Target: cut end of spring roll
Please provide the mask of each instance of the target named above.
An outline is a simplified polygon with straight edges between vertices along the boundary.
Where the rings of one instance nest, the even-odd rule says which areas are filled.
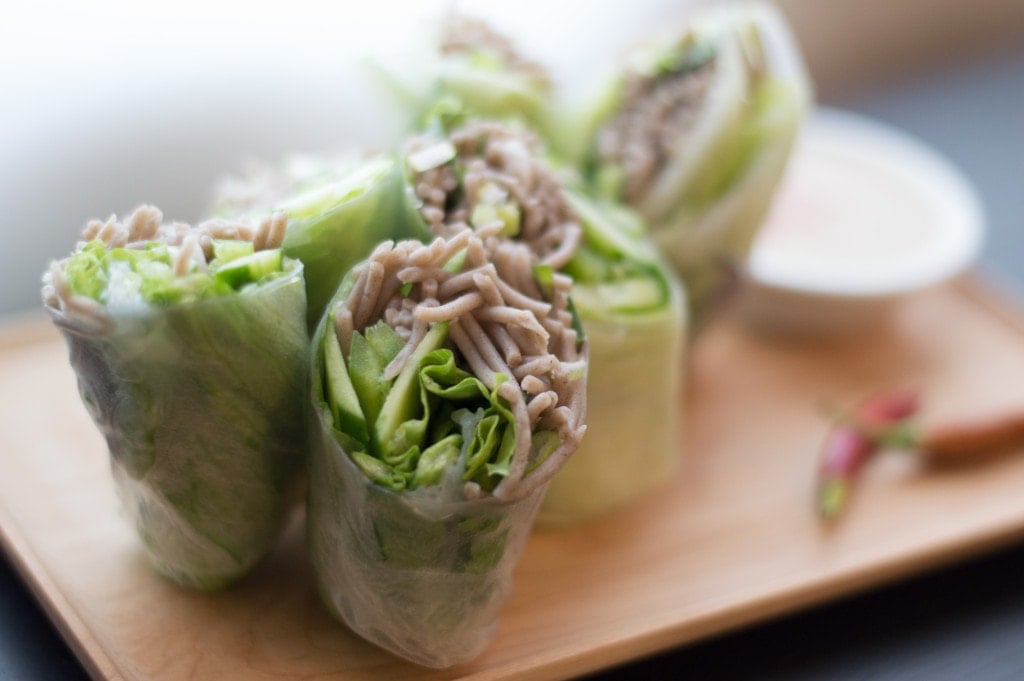
[[[636,50],[620,77],[595,107],[590,165],[591,179],[602,192],[621,198],[638,209],[648,221],[659,245],[684,276],[697,316],[728,279],[729,270],[742,262],[768,208],[812,94],[800,56],[781,16],[770,6],[757,3],[740,3],[699,14],[685,34]]]
[[[412,138],[406,145],[405,157],[414,190],[421,203],[420,212],[433,235],[450,237],[469,227],[492,249],[499,241],[515,241],[524,243],[538,263],[559,270],[571,259],[581,241],[582,229],[565,192],[562,182],[542,158],[543,145],[539,137],[524,128],[491,120],[469,120],[449,131],[437,131]]]
[[[195,227],[180,222],[162,223],[162,213],[154,206],[141,206],[122,222],[113,215],[105,221],[91,219],[84,228],[74,254],[53,264],[43,276],[42,302],[57,324],[82,330],[108,330],[113,316],[233,294],[248,285],[275,278],[294,266],[286,263],[280,251],[286,223],[285,215],[274,214],[257,223],[211,219]]]
[[[155,569],[179,583],[204,590],[219,589],[245,575],[273,546],[287,515],[290,487],[300,467],[306,440],[303,426],[308,342],[304,326],[305,304],[301,264],[282,257],[283,218],[274,215],[258,224],[212,220],[193,227],[180,223],[163,224],[159,210],[145,205],[126,219],[89,222],[73,255],[52,265],[44,277],[43,303],[66,337],[82,400],[107,443],[117,492]]]
[[[488,495],[507,500],[524,497],[542,485],[576,448],[582,436],[585,401],[585,357],[568,301],[570,280],[535,265],[524,246],[505,242],[491,252],[467,229],[448,240],[438,239],[429,245],[409,241],[383,244],[350,274],[349,295],[334,308],[330,318],[336,337],[324,341],[328,353],[336,342],[341,355],[327,366],[328,396],[335,396],[339,426],[352,426],[344,433],[368,476],[398,492],[440,482],[421,457],[441,436],[453,436],[461,459],[449,463],[463,468],[463,493],[468,500]],[[427,409],[436,401],[459,406],[453,411]]]
[[[312,383],[320,431],[312,458],[308,510],[310,549],[323,599],[334,614],[365,639],[417,664],[441,669],[474,658],[488,646],[511,585],[511,575],[549,480],[579,446],[584,430],[587,349],[568,304],[570,280],[536,263],[524,245],[505,241],[493,253],[467,228],[448,239],[440,238],[428,245],[410,241],[382,243],[366,262],[352,269],[319,329]]]
[[[765,140],[750,138],[750,130],[766,112],[759,109],[784,108],[774,114],[789,119],[790,126],[797,126],[811,91],[798,53],[781,16],[767,5],[741,3],[701,13],[684,34],[646,46],[630,55],[627,66],[617,80],[595,136],[594,151],[598,184],[640,209],[656,229],[678,209],[680,203],[712,203],[743,171]],[[782,100],[795,100],[799,106],[786,106]]]

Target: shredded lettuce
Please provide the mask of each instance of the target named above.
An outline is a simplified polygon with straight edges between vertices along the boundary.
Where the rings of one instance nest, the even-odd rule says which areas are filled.
[[[643,223],[636,214],[614,201],[589,197],[579,191],[571,191],[569,195],[574,209],[580,218],[584,231],[583,242],[563,271],[574,279],[572,294],[574,305],[586,329],[588,319],[606,319],[622,315],[640,315],[663,310],[672,303],[672,276],[660,261],[650,242],[646,241]]]
[[[73,292],[106,305],[124,305],[133,302],[162,307],[187,304],[210,298],[229,295],[251,285],[263,284],[283,274],[285,262],[279,248],[255,253],[251,242],[222,240],[214,244],[214,257],[203,270],[193,263],[189,271],[182,275],[176,275],[173,263],[180,248],[156,242],[144,248],[108,248],[103,241],[95,240],[88,243],[69,257],[64,266],[64,274]]]
[[[385,367],[400,351],[404,342],[382,321],[352,336],[348,358],[344,357],[333,333],[326,333],[321,348],[324,381],[323,394],[334,420],[334,427],[346,436],[354,462],[371,480],[395,491],[439,483],[445,470],[457,466],[464,481],[473,481],[489,491],[508,473],[508,465],[515,446],[514,417],[507,403],[496,392],[506,377],[499,375],[495,390],[489,390],[479,379],[457,366],[454,351],[443,346],[447,338],[447,324],[437,324],[427,333],[396,378],[388,380],[383,377]],[[557,447],[557,435],[543,431],[535,436],[537,444],[530,466],[536,466]]]

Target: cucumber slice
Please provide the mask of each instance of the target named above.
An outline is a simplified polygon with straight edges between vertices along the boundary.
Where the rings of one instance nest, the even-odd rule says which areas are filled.
[[[381,357],[367,340],[363,333],[356,332],[352,334],[347,362],[347,367],[351,381],[368,424],[375,422],[382,408],[392,383],[383,379],[383,372],[390,359]]]
[[[323,348],[326,382],[326,396],[335,420],[335,427],[366,445],[369,439],[366,420],[348,371],[336,333],[329,329],[324,335]]]
[[[373,435],[379,451],[383,452],[400,425],[406,421],[415,418],[420,402],[420,391],[419,374],[421,361],[429,353],[442,347],[447,339],[448,333],[448,323],[440,323],[434,325],[423,338],[407,360],[405,365],[393,383],[374,424]]]
[[[213,240],[213,247],[214,257],[219,263],[223,264],[242,257],[251,255],[255,252],[253,242],[237,240]]]
[[[256,252],[250,255],[239,257],[220,266],[213,275],[216,279],[228,284],[234,289],[238,289],[246,284],[256,282],[269,274],[282,271],[283,257],[280,249],[273,249]]]
[[[642,224],[635,214],[619,206],[607,204],[586,197],[576,191],[567,191],[567,196],[574,212],[578,215],[584,228],[586,245],[604,255],[614,257],[627,257],[643,260],[651,260],[652,254],[645,250],[641,238],[644,232]]]
[[[626,279],[618,282],[597,284],[573,284],[571,297],[575,306],[586,317],[592,315],[599,316],[603,313],[637,313],[664,306],[666,299],[666,289],[652,277]]]

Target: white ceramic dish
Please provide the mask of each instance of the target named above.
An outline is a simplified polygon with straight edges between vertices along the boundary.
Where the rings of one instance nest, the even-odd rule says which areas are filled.
[[[818,108],[808,120],[769,216],[753,247],[748,263],[741,310],[753,323],[776,331],[818,333],[846,331],[876,321],[903,295],[947,280],[968,268],[979,256],[985,230],[983,211],[973,187],[960,171],[928,146],[897,130],[866,117],[838,110]]]

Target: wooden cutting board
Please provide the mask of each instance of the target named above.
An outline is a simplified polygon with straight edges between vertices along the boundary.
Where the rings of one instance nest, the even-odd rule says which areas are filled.
[[[709,329],[692,350],[680,474],[672,483],[612,516],[568,529],[534,531],[515,574],[515,586],[493,645],[477,660],[447,671],[429,671],[402,662],[364,643],[328,616],[319,604],[302,548],[301,518],[297,518],[278,550],[256,573],[228,593],[201,596],[175,587],[150,572],[118,510],[108,474],[105,449],[78,398],[62,341],[43,319],[0,328],[0,532],[6,551],[90,672],[97,679],[391,680],[396,679],[555,679],[581,674],[885,582],[1024,537],[1024,455],[959,473],[923,473],[907,455],[883,458],[866,473],[842,522],[827,528],[818,523],[811,504],[817,450],[826,429],[822,405],[847,403],[882,387],[919,386],[927,395],[928,417],[1024,407],[1024,314],[973,282],[961,282],[915,296],[895,311],[892,321],[858,337],[803,343],[758,337],[728,319]]]

